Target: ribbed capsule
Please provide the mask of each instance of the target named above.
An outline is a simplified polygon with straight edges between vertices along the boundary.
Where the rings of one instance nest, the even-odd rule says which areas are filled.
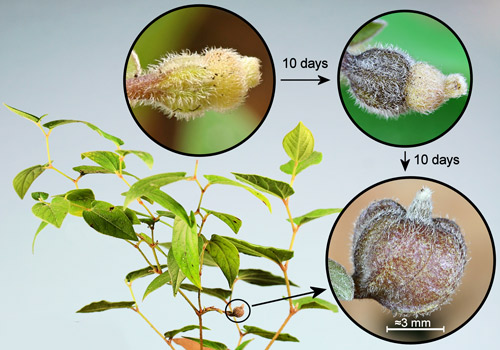
[[[432,218],[432,202],[430,189],[424,188],[418,192],[408,210],[393,200],[386,199],[372,203],[362,212],[355,225],[353,244],[353,261],[355,270],[352,276],[355,284],[355,298],[369,298],[374,299],[398,316],[415,316],[429,314],[449,302],[460,284],[466,263],[467,249],[459,227],[454,221],[444,218]]]

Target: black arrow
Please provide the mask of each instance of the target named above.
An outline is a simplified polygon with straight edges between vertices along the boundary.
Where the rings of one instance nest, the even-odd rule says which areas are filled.
[[[318,78],[316,79],[281,79],[281,81],[318,81],[318,85],[320,85],[329,81],[331,80],[322,76],[318,75]]]
[[[313,294],[313,298],[317,297],[319,295],[327,289],[315,287],[310,286],[312,287],[310,287],[312,291],[296,295],[282,298],[280,298],[268,301],[255,304],[252,305],[252,307],[254,307],[262,305],[279,301],[286,300],[291,298],[295,298],[301,296],[307,295],[309,294]]]
[[[402,159],[400,159],[402,165],[405,172],[406,172],[407,169],[410,161],[410,159],[407,159],[406,156],[406,151],[404,151],[404,160]]]

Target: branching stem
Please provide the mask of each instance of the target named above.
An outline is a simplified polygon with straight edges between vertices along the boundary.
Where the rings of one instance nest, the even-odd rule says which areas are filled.
[[[154,271],[156,271],[156,267],[152,264],[144,253],[140,248],[138,244],[140,243],[135,244],[127,240],[125,241],[127,242],[137,249],[143,257],[147,263],[151,268]]]
[[[202,314],[201,297],[201,291],[198,291],[198,302],[199,310],[198,314],[199,324],[199,334],[200,346],[200,350],[203,350],[203,323],[202,318],[203,312]]]
[[[265,350],[269,350],[272,345],[281,333],[286,325],[294,314],[298,311],[294,307],[292,311],[291,309],[290,312],[286,319],[285,319],[283,323],[279,329],[275,334],[265,349]]]
[[[132,285],[133,284],[129,282],[125,282],[128,287],[132,297],[135,304],[135,306],[131,308],[134,311],[140,315],[149,325],[166,343],[170,345],[171,348],[172,348],[171,344],[170,344],[163,334],[161,334],[158,330],[148,319],[140,310],[133,292]]]

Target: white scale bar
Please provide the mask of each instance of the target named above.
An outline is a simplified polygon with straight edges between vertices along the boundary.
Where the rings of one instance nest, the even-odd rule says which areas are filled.
[[[444,334],[445,330],[445,326],[444,326],[441,328],[417,328],[405,327],[393,328],[389,328],[387,325],[386,328],[386,333],[388,333],[390,331],[442,331]]]

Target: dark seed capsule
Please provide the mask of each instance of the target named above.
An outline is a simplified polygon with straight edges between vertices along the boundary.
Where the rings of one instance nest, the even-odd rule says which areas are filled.
[[[450,301],[460,283],[466,262],[466,246],[458,225],[453,221],[443,218],[432,218],[431,190],[424,188],[417,194],[407,211],[393,200],[385,199],[373,203],[362,212],[356,223],[353,244],[353,259],[355,270],[353,277],[355,285],[355,298],[372,298],[392,311],[395,316],[415,316],[429,314]]]
[[[232,312],[230,311],[228,311],[226,312],[227,316],[232,317],[236,317],[238,318],[243,316],[244,314],[244,304],[241,305],[241,306],[234,308]]]
[[[358,55],[353,55],[346,52],[342,60],[341,71],[349,81],[351,93],[354,95],[358,103],[370,111],[387,116],[394,116],[408,112],[408,107],[406,101],[406,85],[410,72],[413,61],[410,57],[398,51],[387,49],[372,48]]]

